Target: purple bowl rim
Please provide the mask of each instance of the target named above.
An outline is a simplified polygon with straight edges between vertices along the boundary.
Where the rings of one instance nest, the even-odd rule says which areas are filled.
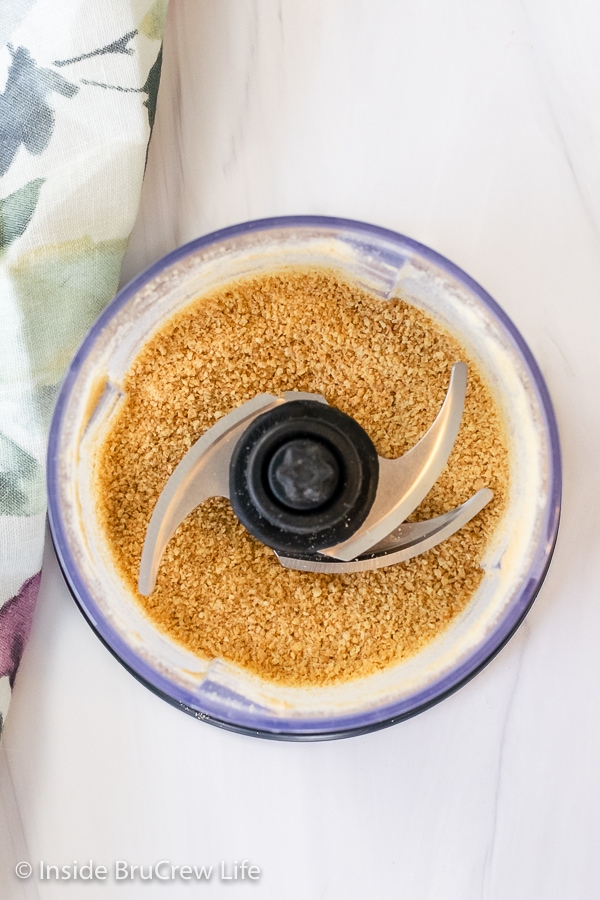
[[[49,523],[58,559],[71,591],[85,616],[103,642],[131,673],[156,693],[199,718],[250,734],[289,738],[339,736],[373,730],[422,711],[450,694],[476,674],[501,648],[515,631],[533,602],[547,571],[556,539],[560,515],[562,484],[561,455],[556,417],[544,378],[526,342],[512,321],[486,290],[460,268],[438,252],[398,232],[352,219],[321,216],[284,216],[248,221],[216,231],[180,246],[150,266],[121,289],[96,320],[69,365],[58,396],[49,434],[47,474]],[[488,308],[504,330],[522,359],[537,393],[539,407],[543,414],[549,450],[549,494],[545,520],[545,529],[527,573],[527,580],[518,598],[510,607],[488,638],[454,669],[411,697],[390,702],[368,711],[347,713],[339,716],[282,719],[261,708],[254,710],[232,709],[203,696],[201,707],[196,696],[164,677],[134,652],[103,616],[82,580],[69,547],[60,511],[56,474],[60,433],[65,409],[73,386],[90,348],[103,328],[140,289],[162,272],[198,250],[232,237],[270,229],[293,229],[302,227],[347,231],[356,236],[383,239],[424,258],[452,276],[469,290]]]

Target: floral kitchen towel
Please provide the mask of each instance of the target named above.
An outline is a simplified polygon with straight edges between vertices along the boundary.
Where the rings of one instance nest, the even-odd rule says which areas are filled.
[[[161,61],[161,38],[167,0],[0,0],[0,733],[30,624],[40,581],[45,519],[45,455],[50,416],[65,368],[89,326],[116,291],[124,248],[136,215],[148,141],[153,122]]]

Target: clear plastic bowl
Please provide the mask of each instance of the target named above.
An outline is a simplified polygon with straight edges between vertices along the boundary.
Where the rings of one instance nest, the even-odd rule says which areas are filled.
[[[125,287],[96,322],[70,366],[60,394],[50,432],[48,466],[49,519],[58,559],[75,600],[100,638],[130,672],[160,696],[198,718],[232,730],[271,738],[312,740],[346,736],[380,728],[420,712],[452,693],[481,669],[514,633],[534,599],[548,568],[558,529],[561,487],[560,449],[555,419],[544,380],[526,344],[510,320],[484,290],[456,266],[433,251],[401,235],[363,223],[322,217],[291,217],[246,223],[203,237],[173,252]],[[284,264],[306,264],[337,268],[352,280],[384,298],[398,296],[428,311],[455,335],[477,361],[499,399],[510,434],[511,486],[507,513],[485,557],[483,582],[462,614],[417,656],[372,676],[332,687],[288,688],[272,684],[222,660],[205,661],[191,654],[156,628],[118,577],[96,516],[92,480],[94,453],[119,399],[123,377],[144,343],[165,319],[204,292],[246,274],[266,271]]]

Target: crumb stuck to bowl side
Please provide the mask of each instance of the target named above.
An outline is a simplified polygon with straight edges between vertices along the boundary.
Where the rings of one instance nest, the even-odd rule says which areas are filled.
[[[499,406],[477,366],[452,335],[422,311],[399,299],[383,300],[350,283],[334,270],[283,268],[265,275],[247,277],[200,298],[167,322],[146,344],[132,365],[124,383],[125,397],[97,453],[96,490],[100,521],[119,573],[152,622],[201,658],[225,658],[270,681],[293,686],[327,685],[365,676],[409,658],[442,632],[467,605],[482,579],[481,560],[507,505],[509,472],[508,442]],[[283,569],[272,551],[251,537],[236,519],[227,500],[215,498],[198,507],[181,525],[165,550],[154,594],[143,598],[136,589],[142,547],[151,513],[166,481],[189,447],[222,416],[260,392],[306,391],[318,393],[363,425],[381,456],[398,457],[411,448],[433,422],[444,400],[453,363],[462,359],[469,365],[469,375],[463,420],[450,460],[435,486],[411,519],[431,518],[459,505],[484,485],[494,490],[494,500],[473,520],[441,545],[407,562],[379,570],[342,575],[323,575]]]

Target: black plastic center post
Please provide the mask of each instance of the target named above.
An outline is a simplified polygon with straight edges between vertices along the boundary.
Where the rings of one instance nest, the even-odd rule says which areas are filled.
[[[268,484],[275,498],[290,509],[296,511],[317,510],[332,499],[338,486],[340,477],[340,468],[335,455],[324,442],[310,438],[295,438],[282,445],[272,456],[268,466]]]
[[[362,525],[374,501],[378,479],[378,457],[371,440],[355,420],[338,410],[318,401],[297,400],[288,402],[256,418],[240,438],[233,452],[230,465],[230,498],[235,513],[251,534],[275,550],[300,553],[313,552],[333,545],[350,537]]]

